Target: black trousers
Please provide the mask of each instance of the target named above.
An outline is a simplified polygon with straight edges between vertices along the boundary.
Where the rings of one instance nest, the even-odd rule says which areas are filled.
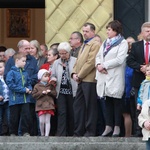
[[[29,133],[29,128],[30,122],[29,124],[30,120],[29,118],[30,112],[29,107],[29,103],[24,103],[26,104],[19,104],[10,106],[10,130],[9,130],[11,135],[12,134],[18,135],[18,131],[20,119],[21,117],[21,128],[22,134],[27,133]]]
[[[142,130],[140,126],[138,124],[138,117],[141,111],[142,110],[137,110],[137,100],[139,88],[135,88],[134,86],[135,94],[135,99],[134,104],[135,102],[135,107],[133,107],[131,108],[132,112],[132,116],[133,126],[133,134],[140,137],[142,136],[142,131],[140,130]]]
[[[38,120],[39,121],[37,117],[39,116],[37,114],[36,116],[35,107],[35,103],[30,103],[29,107],[30,105],[29,110],[30,108],[30,132],[29,132],[31,136],[37,136],[38,134],[38,122],[39,124]]]
[[[122,110],[121,106],[122,108],[122,103],[121,99],[114,98],[112,97],[108,97],[107,95],[105,103],[106,111],[106,125],[108,125],[112,127],[117,126],[121,126],[121,118],[122,114]]]
[[[74,119],[75,123],[74,136],[94,136],[96,135],[97,117],[97,100],[96,87],[96,83],[88,82],[81,82],[78,86],[77,92],[74,103],[73,107],[74,109]]]
[[[74,100],[72,95],[59,94],[57,101],[57,109],[58,115],[57,130],[57,136],[71,136],[73,135],[74,125],[74,121],[73,106],[73,102]]]

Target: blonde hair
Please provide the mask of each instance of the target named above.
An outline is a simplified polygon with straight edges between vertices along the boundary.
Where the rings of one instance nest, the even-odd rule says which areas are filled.
[[[41,48],[40,47],[40,43],[36,40],[32,40],[31,39],[30,44],[36,47],[37,51],[38,58],[40,56],[42,56]]]

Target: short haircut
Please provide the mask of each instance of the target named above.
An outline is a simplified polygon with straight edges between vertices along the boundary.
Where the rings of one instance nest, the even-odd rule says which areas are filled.
[[[71,48],[69,43],[67,42],[61,42],[58,47],[57,50],[58,48],[58,52],[60,50],[64,50],[68,52],[70,52]]]
[[[0,52],[5,52],[7,48],[4,46],[0,46]]]
[[[48,51],[48,46],[45,44],[40,44],[40,46],[44,46],[46,51],[47,49]]]
[[[16,59],[20,59],[24,57],[26,58],[26,55],[19,52],[16,52],[13,57],[16,62]]]
[[[118,20],[114,20],[110,22],[109,22],[107,26],[106,27],[107,30],[109,27],[114,31],[117,32],[117,35],[120,34],[122,35],[123,34],[123,30],[122,25]]]
[[[150,22],[146,22],[142,24],[141,29],[141,30],[146,27],[150,28]]]
[[[9,53],[10,54],[14,55],[15,54],[15,50],[13,48],[9,48],[5,51],[5,55],[6,57]]]
[[[24,44],[28,43],[28,41],[23,39],[24,40],[20,40],[17,45],[18,48],[20,48],[24,46]]]
[[[83,36],[80,32],[76,31],[75,31],[71,34],[77,34],[77,36],[80,40],[80,43],[83,43],[84,39],[83,40]]]
[[[57,48],[60,43],[52,43],[54,44],[50,45],[50,49],[51,48],[54,46]]]
[[[53,56],[54,56],[58,55],[59,57],[59,54],[57,49],[56,48],[52,49],[54,48],[51,48],[47,51],[52,51]]]
[[[102,38],[99,36],[101,35],[95,34],[95,37],[97,37],[101,40],[99,41],[102,42]]]
[[[87,27],[85,26],[90,26],[90,29],[95,31],[96,29],[95,25],[91,23],[88,22],[83,25],[84,26]]]

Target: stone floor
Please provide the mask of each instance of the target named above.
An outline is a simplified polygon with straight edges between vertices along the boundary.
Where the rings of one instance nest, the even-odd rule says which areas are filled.
[[[118,138],[98,137],[16,137],[3,136],[1,137],[0,138],[0,150],[145,150],[145,143],[141,141],[143,140],[140,138],[124,138],[120,137]]]

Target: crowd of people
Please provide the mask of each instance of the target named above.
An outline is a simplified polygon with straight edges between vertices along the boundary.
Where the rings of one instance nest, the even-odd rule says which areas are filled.
[[[23,39],[18,42],[16,51],[11,48],[0,46],[0,135],[21,136],[75,136],[73,137],[85,136],[120,137],[118,136],[129,137],[133,136],[142,137],[142,128],[149,130],[148,123],[142,117],[144,103],[150,98],[149,93],[150,81],[149,52],[146,50],[149,49],[150,35],[150,22],[144,22],[141,28],[140,38],[137,42],[133,37],[124,38],[122,24],[117,20],[113,20],[107,24],[106,28],[107,38],[103,42],[100,36],[96,34],[96,29],[94,24],[88,22],[83,25],[82,32],[76,31],[72,32],[68,40],[60,43],[54,43],[48,48],[46,44],[40,43],[36,40],[28,41]]]

